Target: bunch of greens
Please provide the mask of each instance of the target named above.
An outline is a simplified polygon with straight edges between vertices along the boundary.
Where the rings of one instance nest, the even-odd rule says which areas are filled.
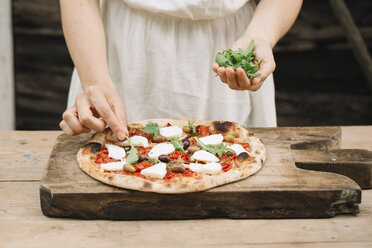
[[[195,139],[199,145],[202,149],[207,151],[215,155],[216,155],[217,153],[220,158],[222,156],[224,151],[231,151],[232,153],[232,149],[228,148],[226,144],[225,143],[221,143],[221,144],[215,146],[207,145],[203,143],[198,139],[200,138],[195,137]]]
[[[221,67],[231,67],[235,70],[240,67],[244,70],[248,78],[250,79],[261,76],[261,74],[256,72],[258,71],[261,60],[255,60],[256,54],[254,50],[255,44],[253,39],[246,50],[239,48],[238,52],[230,49],[224,50],[222,52],[218,52],[215,60],[217,64]]]
[[[160,132],[159,127],[157,123],[149,123],[144,127],[135,127],[136,129],[140,129],[147,133],[151,134],[154,138],[154,136],[158,136]]]

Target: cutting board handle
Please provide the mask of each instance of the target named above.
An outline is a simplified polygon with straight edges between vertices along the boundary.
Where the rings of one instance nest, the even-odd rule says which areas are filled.
[[[296,167],[303,169],[321,171],[338,173],[339,174],[344,175],[352,179],[363,189],[372,189],[372,151],[361,149],[335,149],[333,150],[292,150]]]

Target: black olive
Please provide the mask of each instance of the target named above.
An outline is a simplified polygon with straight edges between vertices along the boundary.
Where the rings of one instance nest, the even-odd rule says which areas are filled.
[[[171,161],[170,157],[167,155],[161,154],[163,155],[159,155],[158,159],[162,162],[167,163]]]
[[[182,140],[184,150],[187,150],[190,145],[190,142],[188,138],[186,138]]]
[[[143,154],[139,155],[138,163],[139,162],[141,162],[149,159],[149,158],[148,154]]]

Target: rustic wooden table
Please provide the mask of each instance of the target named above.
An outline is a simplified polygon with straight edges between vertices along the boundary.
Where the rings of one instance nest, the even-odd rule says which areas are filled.
[[[148,246],[157,247],[182,247],[205,246],[222,247],[233,246],[286,247],[372,247],[372,190],[366,190],[362,192],[362,202],[360,206],[360,213],[356,216],[344,215],[329,219],[254,220],[209,219],[201,220],[173,221],[92,221],[50,218],[43,216],[40,209],[39,196],[40,180],[56,138],[62,132],[56,131],[2,131],[0,137],[0,247],[99,247],[112,245],[117,246],[144,247]],[[372,150],[372,126],[354,126],[352,127],[343,127],[343,139],[342,148],[355,148]]]

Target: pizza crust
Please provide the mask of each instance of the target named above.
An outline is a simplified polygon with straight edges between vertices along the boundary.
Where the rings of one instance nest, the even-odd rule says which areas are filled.
[[[96,142],[101,144],[105,141],[109,141],[114,143],[118,141],[109,128],[103,132],[94,134],[89,141],[88,145],[81,148],[77,155],[78,164],[83,171],[94,178],[104,183],[123,188],[148,192],[152,192],[174,194],[201,191],[225,184],[240,180],[248,177],[260,170],[265,160],[266,155],[266,151],[264,146],[258,138],[249,133],[247,129],[233,122],[225,122],[197,121],[185,119],[152,119],[143,121],[136,123],[130,124],[131,127],[135,126],[144,125],[148,123],[156,122],[161,126],[169,123],[181,127],[187,125],[188,121],[193,121],[197,125],[206,125],[210,126],[212,133],[216,132],[224,134],[229,133],[233,134],[240,142],[248,142],[256,145],[251,145],[252,150],[250,154],[254,155],[254,160],[242,158],[242,161],[236,161],[240,168],[233,168],[226,172],[222,172],[216,175],[209,175],[202,173],[197,173],[201,176],[200,180],[193,177],[181,177],[182,182],[167,182],[162,179],[145,179],[131,175],[119,174],[111,172],[102,172],[92,161],[91,157],[94,150],[89,143]]]

